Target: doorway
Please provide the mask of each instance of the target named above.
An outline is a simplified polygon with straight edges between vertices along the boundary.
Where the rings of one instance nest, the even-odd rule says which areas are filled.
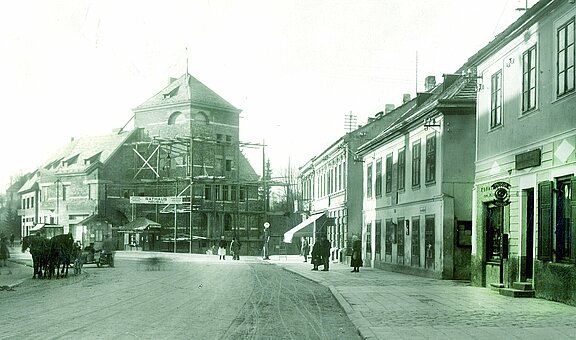
[[[521,281],[531,281],[533,277],[533,264],[534,254],[533,250],[534,246],[534,188],[524,190],[523,196],[525,200],[523,206],[525,207],[523,213],[525,222],[523,228],[523,244],[525,251],[523,258],[523,264],[521,274]]]

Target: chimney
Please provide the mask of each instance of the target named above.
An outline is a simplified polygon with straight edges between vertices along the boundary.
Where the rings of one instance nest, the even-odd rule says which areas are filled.
[[[406,103],[410,101],[411,99],[411,95],[409,94],[404,94],[403,97],[403,103]]]
[[[170,77],[169,80],[168,85],[169,85],[178,79],[176,78],[174,78]]]
[[[427,76],[425,79],[425,91],[427,92],[433,89],[436,85],[436,81],[435,76]]]
[[[393,104],[387,104],[386,103],[385,108],[384,114],[388,114],[389,113],[395,109],[395,105]]]

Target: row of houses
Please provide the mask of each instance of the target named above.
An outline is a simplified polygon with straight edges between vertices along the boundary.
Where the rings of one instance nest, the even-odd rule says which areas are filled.
[[[137,249],[204,253],[220,236],[229,239],[237,235],[244,245],[243,252],[260,254],[262,226],[266,219],[265,199],[260,195],[262,181],[241,151],[242,144],[239,140],[239,110],[192,76],[187,73],[177,79],[170,78],[168,85],[133,110],[133,130],[118,129],[104,136],[85,136],[72,140],[25,177],[25,182],[18,181],[7,191],[12,194],[16,193],[20,201],[21,236],[40,231],[48,236],[60,233],[72,233],[73,237],[84,244],[93,243],[98,248],[106,235],[114,235],[119,249]]]
[[[572,198],[576,188],[576,155],[575,26],[576,6],[572,0],[541,0],[451,74],[444,74],[442,83],[436,84],[434,78],[427,78],[425,91],[392,110],[379,113],[364,126],[345,135],[300,168],[299,184],[303,195],[301,210],[305,218],[303,223],[288,232],[288,236],[313,236],[318,232],[326,232],[331,240],[335,259],[348,262],[352,236],[362,238],[365,265],[373,267],[444,279],[466,279],[479,286],[500,288],[502,293],[514,295],[518,289],[533,290],[537,296],[576,305],[576,198]]]

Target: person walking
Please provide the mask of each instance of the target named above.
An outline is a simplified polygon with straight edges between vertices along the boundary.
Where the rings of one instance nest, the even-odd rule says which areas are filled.
[[[317,271],[318,271],[318,266],[322,263],[321,250],[321,243],[318,239],[314,244],[312,248],[311,257],[311,262],[313,266],[314,267],[310,270]]]
[[[331,243],[327,238],[326,236],[322,236],[321,243],[321,251],[322,263],[324,267],[322,271],[329,271],[330,253],[331,247]]]
[[[307,262],[307,260],[310,249],[308,241],[306,237],[302,237],[301,247],[301,251],[300,253],[304,258],[304,262]]]
[[[239,252],[241,247],[241,243],[239,241],[238,237],[235,236],[232,240],[231,243],[230,247],[230,251],[233,257],[233,260],[239,260]]]
[[[8,247],[8,240],[6,236],[2,233],[1,235],[0,233],[0,266],[6,266],[6,259],[10,258],[10,255]]]
[[[224,236],[221,236],[219,243],[218,253],[220,261],[221,260],[225,260],[227,243],[224,238]]]
[[[353,235],[352,240],[352,247],[351,262],[350,266],[354,269],[350,272],[359,272],[359,267],[363,266],[362,255],[361,248],[362,248],[360,239],[355,235]]]
[[[14,243],[15,237],[13,233],[11,233],[10,238],[10,247],[14,247]]]

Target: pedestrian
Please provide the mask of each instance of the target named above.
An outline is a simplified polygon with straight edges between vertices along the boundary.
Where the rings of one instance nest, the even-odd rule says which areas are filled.
[[[221,236],[219,243],[218,253],[220,261],[221,260],[225,260],[227,243],[224,238],[224,236]]]
[[[312,248],[311,257],[311,262],[313,266],[314,267],[310,270],[317,271],[320,264],[322,264],[321,249],[321,243],[318,239],[314,244]]]
[[[14,241],[15,237],[13,233],[11,233],[10,238],[10,247],[14,247]]]
[[[329,240],[328,240],[326,236],[322,236],[321,241],[321,248],[320,246],[321,251],[322,263],[324,267],[322,271],[328,271],[329,269],[330,256],[331,244]]]
[[[2,233],[1,235],[0,233],[0,266],[6,266],[6,259],[10,258],[10,255],[8,247],[8,240],[6,236]]]
[[[241,244],[237,236],[236,236],[232,239],[230,247],[230,251],[233,257],[233,260],[239,260],[239,254],[241,246]]]
[[[269,244],[270,236],[269,225],[267,221],[264,225],[264,231],[263,240],[264,242],[262,250],[262,254],[263,260],[269,260]]]
[[[354,269],[350,272],[359,272],[359,267],[363,267],[362,254],[361,249],[362,247],[360,239],[355,235],[353,235],[352,240],[352,247],[351,262],[350,266]]]
[[[306,237],[302,237],[301,247],[301,251],[300,253],[304,258],[304,262],[308,262],[307,261],[308,254],[310,249],[308,241]]]

